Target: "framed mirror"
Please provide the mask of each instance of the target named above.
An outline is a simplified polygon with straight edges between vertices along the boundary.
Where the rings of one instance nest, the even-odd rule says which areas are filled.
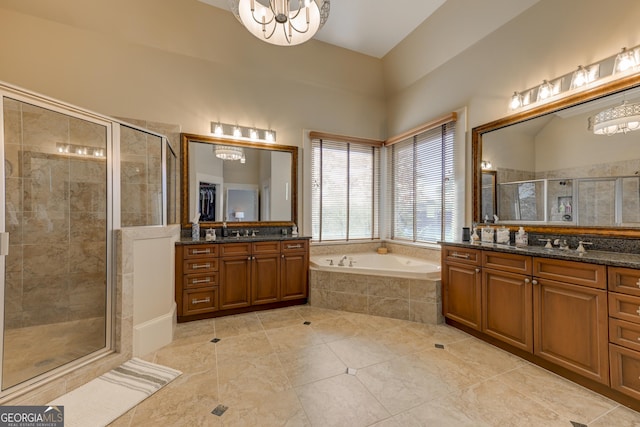
[[[473,182],[473,222],[483,222],[492,196],[486,193],[494,189],[496,198],[495,204],[500,223],[526,226],[530,231],[570,234],[595,234],[626,237],[640,237],[640,219],[632,207],[640,207],[640,194],[637,190],[640,179],[640,130],[612,135],[596,135],[588,123],[589,117],[625,102],[640,103],[640,75],[622,78],[512,115],[477,127],[472,130]],[[495,187],[488,184],[489,172],[495,173]],[[491,171],[483,170],[481,166],[491,163]]]
[[[188,134],[181,134],[181,180],[181,223],[184,228],[190,226],[196,214],[200,212],[200,224],[205,225],[220,225],[225,220],[229,225],[246,226],[289,226],[297,223],[297,177],[298,147],[264,143],[239,141],[207,136]]]

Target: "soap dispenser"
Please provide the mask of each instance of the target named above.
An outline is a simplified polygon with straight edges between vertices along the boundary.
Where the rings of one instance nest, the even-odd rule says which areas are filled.
[[[523,227],[521,226],[516,234],[515,239],[516,248],[517,247],[523,247],[528,246],[528,236]]]

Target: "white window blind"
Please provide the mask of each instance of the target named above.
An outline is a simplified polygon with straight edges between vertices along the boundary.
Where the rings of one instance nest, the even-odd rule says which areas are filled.
[[[312,157],[311,161],[312,189],[312,236],[314,241],[327,241],[365,239],[379,239],[380,148],[372,145],[317,138],[312,138]]]
[[[387,201],[391,238],[401,240],[432,243],[442,240],[453,239],[457,225],[456,220],[456,211],[459,198],[456,194],[457,181],[454,175],[456,158],[459,154],[455,142],[455,122],[449,122],[414,135],[409,136],[390,146],[387,152]]]

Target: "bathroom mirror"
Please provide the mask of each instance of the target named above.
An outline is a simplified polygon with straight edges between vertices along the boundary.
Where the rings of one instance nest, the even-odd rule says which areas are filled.
[[[473,180],[473,221],[484,222],[487,199],[486,170],[482,170],[481,164],[491,163],[491,171],[495,173],[498,218],[509,223],[526,226],[532,231],[578,234],[596,234],[640,237],[640,224],[629,206],[638,206],[639,193],[635,187],[640,173],[640,130],[608,136],[594,134],[588,127],[588,117],[625,101],[631,103],[640,102],[640,76],[636,75],[623,78],[547,103],[472,129]]]
[[[200,224],[205,225],[221,224],[225,220],[231,225],[246,226],[270,225],[277,226],[286,226],[297,223],[297,170],[298,158],[297,147],[263,143],[238,141],[208,136],[189,134],[181,134],[182,163],[181,188],[181,221],[183,227],[189,227],[196,213],[200,213]]]

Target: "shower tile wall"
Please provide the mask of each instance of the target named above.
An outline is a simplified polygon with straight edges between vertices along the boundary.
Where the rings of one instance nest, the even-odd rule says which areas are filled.
[[[121,131],[121,204],[122,208],[121,221],[123,227],[133,226],[154,225],[162,225],[162,173],[161,152],[162,142],[161,138],[135,129],[122,126]]]
[[[497,183],[537,179],[594,178],[621,177],[619,176],[634,177],[625,179],[622,188],[622,220],[624,224],[640,224],[640,158],[616,162],[597,164],[586,167],[567,168],[536,173],[509,169],[497,169]],[[581,225],[611,225],[615,224],[613,196],[615,192],[612,183],[603,182],[586,184],[579,188],[581,201],[576,206]],[[572,185],[559,188],[550,187],[549,200],[550,218],[553,222],[561,219],[553,215],[554,201],[557,205],[558,197],[566,196]],[[499,212],[510,212],[515,201],[511,195],[504,192],[498,192]]]
[[[162,224],[162,203],[161,194],[162,189],[161,138],[133,128],[122,126],[121,131],[121,221],[123,227]],[[176,223],[179,210],[177,195],[179,173],[175,156],[167,156],[167,224]],[[179,157],[180,126],[176,125],[152,122],[127,118],[122,118],[123,121],[166,136],[169,144],[175,154]]]
[[[10,235],[10,247],[6,262],[5,287],[4,387],[31,377],[33,373],[25,365],[11,373],[12,363],[22,360],[40,373],[105,346],[106,274],[106,158],[59,153],[60,143],[69,147],[94,147],[106,151],[106,128],[101,125],[9,99],[4,100],[5,148],[6,228]],[[86,329],[79,335],[78,348],[67,340],[58,343],[66,350],[45,355],[41,351],[28,353],[18,340],[27,336],[51,350],[47,341],[52,329],[68,327]]]

